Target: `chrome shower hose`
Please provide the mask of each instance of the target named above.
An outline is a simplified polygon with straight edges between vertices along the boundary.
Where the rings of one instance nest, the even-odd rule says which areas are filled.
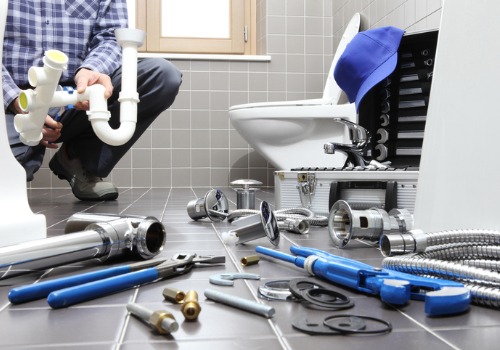
[[[282,208],[274,211],[277,221],[283,221],[287,219],[297,219],[307,221],[310,225],[317,226],[328,226],[328,218],[324,216],[316,216],[315,213],[308,209],[304,208]],[[228,216],[228,221],[230,222],[234,220],[243,216],[247,216],[257,214],[258,212],[257,210],[247,209],[238,209],[230,212]]]
[[[385,268],[412,274],[454,280],[464,284],[471,292],[473,303],[495,308],[500,308],[500,232],[491,230],[474,230],[455,230],[426,233],[417,230],[409,231],[409,233],[390,238],[389,235],[382,237],[380,242],[382,252],[386,257],[381,265]],[[409,254],[400,256],[392,256],[397,254]]]

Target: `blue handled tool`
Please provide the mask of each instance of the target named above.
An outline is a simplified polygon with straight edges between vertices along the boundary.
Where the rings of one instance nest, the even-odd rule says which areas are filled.
[[[313,248],[292,246],[289,250],[296,255],[291,255],[257,245],[256,252],[291,263],[306,270],[309,274],[317,276],[329,281],[367,293],[379,296],[386,303],[399,306],[405,304],[411,299],[425,301],[425,313],[430,316],[442,316],[460,313],[469,309],[471,297],[469,290],[460,283],[441,279],[427,278],[381,268],[376,268],[361,262],[334,255],[318,249]]]
[[[11,289],[8,295],[9,301],[13,304],[19,304],[45,298],[52,292],[61,289],[84,284],[90,282],[105,279],[110,277],[124,274],[161,264],[166,260],[164,259],[155,259],[151,260],[128,265],[124,265],[86,273],[40,282],[35,284],[22,286]]]
[[[12,303],[17,304],[47,297],[47,301],[52,308],[61,308],[85,301],[131,288],[135,286],[187,273],[197,264],[216,264],[225,262],[225,256],[196,256],[196,254],[178,254],[168,259],[157,259],[140,263],[116,267],[98,271],[46,281],[35,284],[13,288],[9,293],[9,299]]]

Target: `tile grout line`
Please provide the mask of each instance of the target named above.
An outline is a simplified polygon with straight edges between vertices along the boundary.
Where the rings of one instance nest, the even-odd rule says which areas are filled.
[[[426,326],[415,319],[411,317],[407,314],[396,308],[393,308],[396,310],[401,314],[411,321],[413,322],[435,337],[440,340],[444,343],[448,345],[452,348],[456,350],[460,350],[460,348],[454,345]]]

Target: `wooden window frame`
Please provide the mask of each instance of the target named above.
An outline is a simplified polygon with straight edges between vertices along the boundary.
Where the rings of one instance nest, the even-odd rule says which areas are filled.
[[[143,52],[158,53],[208,54],[223,54],[246,55],[254,55],[256,48],[256,0],[231,0],[231,22],[230,39],[166,37],[161,37],[161,0],[136,0],[136,27],[147,31],[147,38],[145,43],[139,50]],[[245,36],[245,29],[247,41],[244,40]]]

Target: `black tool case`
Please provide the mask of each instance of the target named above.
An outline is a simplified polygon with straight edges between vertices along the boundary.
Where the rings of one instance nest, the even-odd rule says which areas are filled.
[[[371,135],[371,142],[366,153],[367,159],[374,159],[381,162],[390,161],[392,167],[415,167],[419,166],[430,94],[438,35],[438,31],[421,32],[403,36],[398,53],[398,62],[397,67],[391,75],[368,92],[359,107],[359,124],[367,129]]]
[[[417,189],[419,166],[431,86],[438,34],[438,30],[407,34],[403,36],[398,53],[398,63],[394,72],[386,79],[370,90],[365,96],[359,108],[359,124],[368,130],[371,136],[371,141],[364,153],[366,160],[376,160],[380,162],[390,162],[389,169],[377,170],[359,167],[331,168],[308,168],[307,166],[289,171],[280,170],[275,172],[275,201],[276,209],[299,207],[307,207],[319,215],[327,215],[336,200],[343,199],[350,203],[352,209],[366,209],[372,207],[378,207],[388,210],[395,208],[404,208],[413,212]]]

